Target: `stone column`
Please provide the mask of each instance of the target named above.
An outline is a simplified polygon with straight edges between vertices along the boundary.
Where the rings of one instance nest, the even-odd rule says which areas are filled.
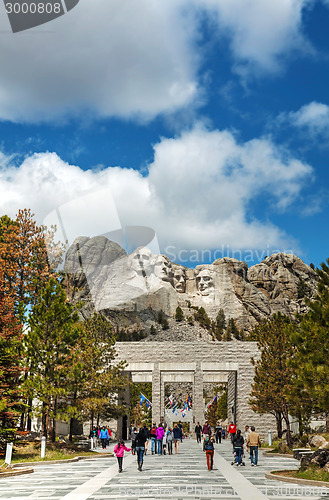
[[[204,418],[203,385],[203,372],[201,369],[201,362],[197,360],[196,365],[196,369],[194,374],[193,395],[193,414],[195,418],[195,423],[192,427],[193,433],[196,424],[197,424],[198,420],[202,426],[204,422]]]
[[[130,389],[131,373],[126,373],[128,380],[127,385],[123,391],[119,392],[118,397],[118,405],[124,405],[125,411],[125,415],[118,418],[117,423],[117,440],[122,439],[126,440],[128,436],[128,431],[130,424],[129,412],[130,398]]]
[[[165,395],[165,384],[163,378],[163,373],[162,375],[160,371],[160,385],[161,389],[160,394],[160,418],[164,417],[163,418],[163,422],[165,422],[165,403],[164,399]]]
[[[154,368],[152,372],[152,423],[156,422],[157,426],[160,422],[161,412],[161,377],[159,367],[159,362],[154,363]]]

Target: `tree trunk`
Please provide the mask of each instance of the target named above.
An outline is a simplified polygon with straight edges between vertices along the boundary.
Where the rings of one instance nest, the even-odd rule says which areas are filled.
[[[286,436],[287,447],[292,448],[292,439],[290,426],[289,415],[286,403],[284,401],[284,408],[283,415],[286,425],[287,429]]]
[[[54,401],[54,416],[52,419],[52,433],[51,438],[52,442],[55,442],[56,438],[56,424],[57,406],[57,396]]]
[[[329,411],[325,413],[326,419],[326,432],[329,432]]]
[[[32,402],[33,402],[32,398],[29,398],[28,400],[28,404],[27,419],[26,426],[28,431],[31,431],[32,427],[32,422],[31,418],[32,410]]]
[[[282,413],[278,411],[278,412],[275,413],[276,423],[278,437],[279,439],[282,438],[283,431],[282,430]]]

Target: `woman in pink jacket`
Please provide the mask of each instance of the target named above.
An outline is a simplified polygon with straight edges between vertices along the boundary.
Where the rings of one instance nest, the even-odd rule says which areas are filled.
[[[121,440],[115,445],[114,449],[114,453],[116,454],[118,462],[119,467],[119,471],[120,473],[122,472],[122,468],[123,462],[124,451],[131,451],[131,448],[127,448],[125,445],[123,440]]]
[[[163,447],[162,446],[164,434],[164,430],[161,424],[160,424],[156,430],[157,448],[158,448],[157,453],[158,451],[158,455],[162,455],[163,451]]]

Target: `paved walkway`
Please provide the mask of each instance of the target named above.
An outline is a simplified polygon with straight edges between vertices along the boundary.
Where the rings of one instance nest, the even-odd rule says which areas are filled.
[[[216,447],[214,471],[207,471],[205,455],[200,446],[193,440],[186,440],[181,445],[179,455],[153,456],[149,454],[145,457],[143,472],[137,470],[136,457],[127,453],[124,460],[124,470],[122,474],[118,474],[116,458],[90,459],[71,464],[44,465],[36,466],[34,474],[8,479],[0,479],[0,500],[27,500],[103,500],[107,499],[126,500],[138,499],[187,500],[214,500],[219,499],[258,500],[275,497],[282,500],[311,498],[316,499],[329,498],[329,489],[320,491],[316,488],[283,483],[264,479],[265,471],[297,468],[298,462],[292,459],[260,456],[259,467],[252,467],[247,459],[245,467],[231,466],[232,454],[230,442],[226,441]]]

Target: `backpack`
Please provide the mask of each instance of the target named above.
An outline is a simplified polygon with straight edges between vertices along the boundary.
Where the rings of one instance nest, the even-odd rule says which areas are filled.
[[[153,436],[157,435],[156,434],[156,427],[152,427],[150,431],[150,435]]]

